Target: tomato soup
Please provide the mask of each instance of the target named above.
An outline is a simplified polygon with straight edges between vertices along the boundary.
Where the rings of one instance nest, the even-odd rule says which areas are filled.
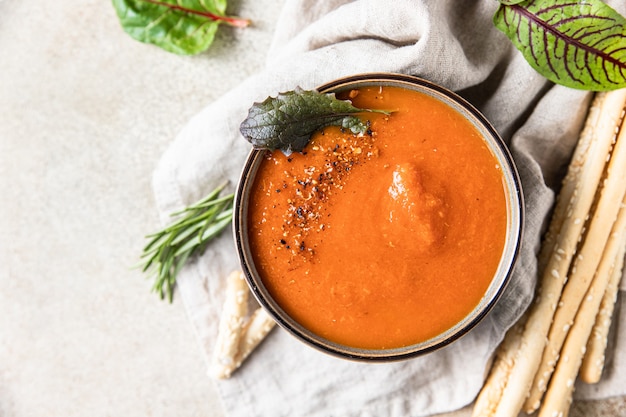
[[[391,115],[369,113],[365,115],[369,128],[365,134],[355,134],[337,127],[328,127],[316,133],[303,152],[286,156],[278,151],[265,153],[250,191],[247,222],[250,250],[264,286],[281,308],[303,327],[332,342],[361,349],[394,349],[422,342],[438,335],[456,325],[477,306],[492,281],[502,256],[507,232],[507,200],[502,168],[476,127],[448,105],[426,94],[393,86],[360,88],[343,93],[357,107],[391,110]]]

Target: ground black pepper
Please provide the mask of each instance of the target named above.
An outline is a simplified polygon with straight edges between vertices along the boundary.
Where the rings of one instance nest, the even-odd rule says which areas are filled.
[[[341,140],[329,146],[325,146],[313,140],[301,155],[316,154],[310,159],[319,161],[321,155],[323,162],[318,166],[306,165],[299,173],[293,168],[286,167],[284,173],[285,179],[279,187],[274,186],[276,193],[280,193],[281,189],[288,193],[287,206],[283,213],[271,213],[283,217],[281,230],[276,231],[279,235],[280,248],[291,250],[292,256],[306,260],[310,260],[316,248],[305,245],[305,237],[312,233],[321,233],[332,225],[328,224],[326,220],[331,215],[327,211],[327,207],[332,204],[332,196],[335,191],[343,189],[343,185],[351,170],[378,154],[375,144],[375,135],[369,130],[367,135],[356,135],[345,129],[340,129],[342,133]],[[288,157],[286,162],[292,162],[293,157]],[[269,154],[267,159],[273,159],[273,155]],[[320,135],[324,134],[323,130]]]

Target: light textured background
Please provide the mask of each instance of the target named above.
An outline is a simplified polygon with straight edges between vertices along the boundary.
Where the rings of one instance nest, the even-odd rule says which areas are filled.
[[[195,57],[179,57],[133,40],[122,31],[109,1],[0,0],[0,417],[51,416],[219,416],[223,414],[213,381],[208,377],[192,330],[179,300],[170,305],[149,292],[150,283],[134,268],[144,241],[143,236],[159,226],[150,185],[151,172],[163,151],[192,115],[263,66],[282,1],[230,1],[229,12],[253,19],[253,26],[242,30],[222,27],[210,51]],[[626,416],[626,401],[622,399],[575,404],[571,417]],[[469,417],[469,408],[453,415]]]

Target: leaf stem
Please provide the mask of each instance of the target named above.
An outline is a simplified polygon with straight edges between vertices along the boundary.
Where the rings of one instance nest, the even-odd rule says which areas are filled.
[[[204,17],[210,20],[218,22],[223,22],[231,26],[236,27],[245,27],[250,24],[250,20],[242,18],[229,16],[221,15],[206,11],[195,10],[190,8],[186,8],[175,4],[171,4],[163,1],[155,0],[144,0],[147,2],[174,10],[186,13]]]

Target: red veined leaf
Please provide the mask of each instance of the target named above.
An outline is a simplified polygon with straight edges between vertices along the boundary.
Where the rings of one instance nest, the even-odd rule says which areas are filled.
[[[249,20],[225,16],[226,0],[112,0],[123,28],[132,37],[139,41],[154,44],[170,52],[181,54],[196,54],[207,49],[212,44],[219,24],[226,24],[238,27],[248,26]]]
[[[517,4],[501,4],[494,17],[494,24],[505,33],[533,68],[553,82],[573,88],[597,91],[613,90],[626,87],[626,19],[600,0],[532,0]]]

